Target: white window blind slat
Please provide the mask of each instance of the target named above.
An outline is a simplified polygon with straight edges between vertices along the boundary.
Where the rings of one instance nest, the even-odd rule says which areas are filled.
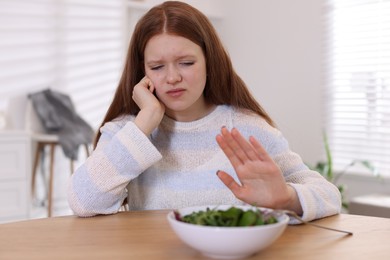
[[[29,16],[39,16],[37,17],[47,16],[55,12],[56,8],[54,1],[46,0],[38,1],[30,0],[32,1],[24,0],[26,1],[14,0],[15,1],[9,0],[3,0],[1,3],[0,15],[19,15],[24,17]]]
[[[370,160],[375,164],[382,175],[390,177],[390,0],[328,0],[325,17],[327,31],[325,43],[327,47],[325,51],[326,59],[326,69],[325,73],[326,83],[325,93],[327,102],[326,107],[327,111],[326,128],[333,155],[334,167],[340,170],[353,160]]]
[[[91,54],[86,54],[76,55],[69,57],[66,62],[66,66],[70,66],[74,67],[81,66],[87,66],[92,65],[98,63],[104,63],[113,61],[117,62],[117,61],[122,59],[121,53],[119,52],[106,51],[103,55],[98,56]]]
[[[115,89],[117,85],[117,72],[115,71],[110,73],[108,72],[103,75],[99,74],[94,76],[93,78],[89,77],[80,78],[74,79],[76,80],[67,79],[68,83],[67,83],[69,92],[70,91],[76,91],[79,93],[76,95],[74,95],[74,99],[76,99],[78,95],[84,91],[88,91],[92,94],[94,92],[93,89],[101,86],[105,86],[107,87],[106,91],[108,92],[106,93],[112,93]],[[115,86],[113,87],[111,86],[113,81],[115,81]]]
[[[4,63],[8,64],[25,62],[28,61],[43,60],[48,59],[54,55],[54,50],[49,48],[51,46],[47,46],[43,45],[45,46],[40,46],[36,48],[34,48],[34,53],[33,51],[32,53],[30,48],[2,48],[0,45],[0,63]]]
[[[80,107],[84,106],[88,106],[87,102],[85,102],[89,99],[94,98],[97,96],[104,95],[106,92],[109,85],[110,80],[105,81],[108,83],[104,84],[101,84],[93,89],[93,91],[92,93],[89,89],[85,88],[79,91],[79,95],[76,96],[74,100],[75,102],[79,102],[80,103]],[[113,95],[115,90],[113,88],[112,93]],[[111,99],[113,96],[112,94]]]

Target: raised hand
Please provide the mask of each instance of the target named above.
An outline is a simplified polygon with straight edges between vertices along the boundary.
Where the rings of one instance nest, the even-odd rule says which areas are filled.
[[[234,128],[230,131],[225,127],[223,127],[220,134],[216,138],[217,142],[232,164],[238,177],[240,184],[235,181],[229,174],[223,171],[218,171],[217,174],[221,180],[233,193],[237,198],[251,205],[278,209],[289,209],[301,214],[302,210],[295,191],[291,186],[287,185],[280,169],[257,140],[253,136],[249,137],[249,142],[242,136],[238,130]]]
[[[163,103],[157,99],[157,98],[153,93],[155,89],[152,81],[146,76],[134,87],[132,97],[133,99],[140,109],[140,111],[135,119],[135,123],[141,131],[148,135],[159,125],[162,119],[165,112],[165,107]]]

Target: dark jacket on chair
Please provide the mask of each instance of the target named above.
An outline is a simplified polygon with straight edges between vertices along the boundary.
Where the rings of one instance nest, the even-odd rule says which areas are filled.
[[[77,159],[78,151],[79,146],[83,144],[91,144],[94,136],[94,132],[91,126],[76,113],[74,106],[69,96],[59,92],[54,91],[50,89],[47,89],[42,91],[30,94],[29,97],[32,101],[33,107],[37,114],[45,130],[49,134],[54,134],[58,135],[60,144],[66,157],[75,160]]]

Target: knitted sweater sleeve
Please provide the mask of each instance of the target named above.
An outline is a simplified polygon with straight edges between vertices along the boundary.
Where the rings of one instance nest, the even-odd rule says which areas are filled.
[[[90,156],[75,172],[71,177],[68,187],[68,201],[70,207],[76,215],[86,217],[101,214],[112,214],[118,212],[122,204],[128,193],[126,187],[128,183],[139,175],[152,165],[159,161],[162,156],[148,138],[138,128],[132,121],[118,121],[106,123],[100,130],[101,136],[96,148]]]
[[[303,162],[300,156],[290,150],[286,139],[279,133],[274,140],[271,150],[272,156],[274,160],[280,168],[288,185],[292,186],[295,190],[300,201],[303,211],[302,219],[309,221],[340,213],[341,209],[341,195],[337,187],[328,181],[321,175],[317,172],[310,170]],[[295,219],[291,219],[290,224],[298,223]]]

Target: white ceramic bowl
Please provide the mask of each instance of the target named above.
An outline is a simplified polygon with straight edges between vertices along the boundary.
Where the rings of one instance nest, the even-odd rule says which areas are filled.
[[[282,214],[277,216],[278,223],[259,226],[243,227],[216,227],[191,224],[176,220],[173,210],[166,216],[170,225],[179,238],[188,245],[205,255],[212,258],[229,259],[245,258],[269,246],[278,238],[282,235],[288,223],[289,219],[288,215]],[[233,205],[222,205],[220,206],[204,206],[190,207],[177,210],[181,216],[184,216],[200,210],[204,211],[208,208],[226,210]],[[234,206],[245,210],[252,209],[255,207],[249,206]],[[259,208],[263,210],[270,210],[263,208]]]

